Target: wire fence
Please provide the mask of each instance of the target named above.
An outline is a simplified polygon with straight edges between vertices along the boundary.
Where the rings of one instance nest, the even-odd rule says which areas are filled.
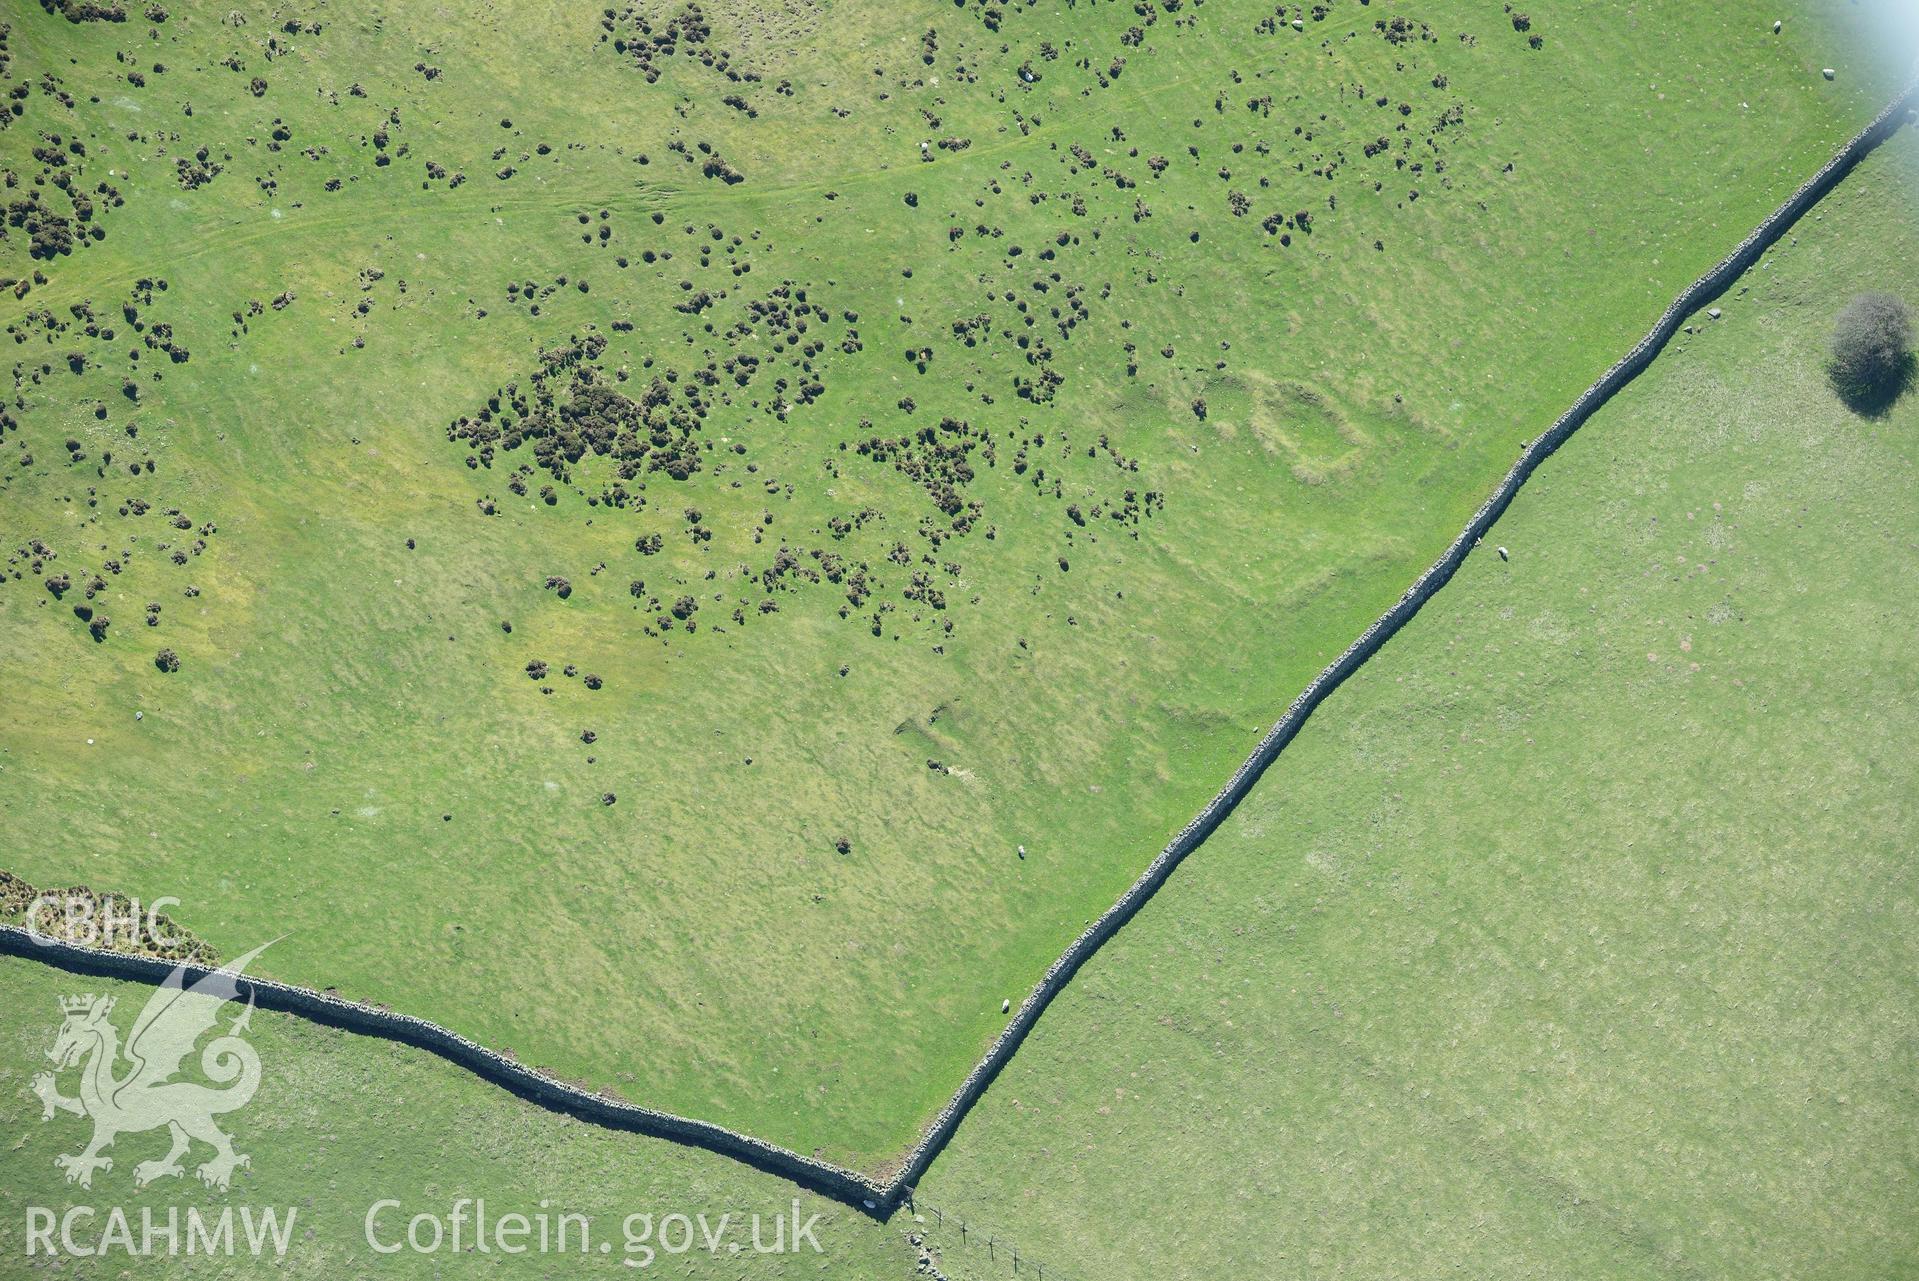
[[[973,1216],[929,1204],[909,1188],[904,1204],[913,1217],[912,1234],[922,1249],[933,1256],[933,1265],[942,1269],[964,1266],[966,1273],[950,1278],[956,1281],[979,1275],[1017,1277],[1025,1281],[1087,1281],[1084,1277],[1049,1264],[1023,1250],[1003,1232],[997,1231]]]

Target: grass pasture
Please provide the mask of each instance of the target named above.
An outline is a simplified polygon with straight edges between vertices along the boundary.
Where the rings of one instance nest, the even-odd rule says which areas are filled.
[[[1857,292],[1881,289],[1919,300],[1919,136],[1906,129],[1863,165],[1729,295],[1541,468],[1487,541],[1443,593],[1325,705],[1231,819],[1073,983],[971,1115],[920,1188],[925,1202],[971,1218],[974,1245],[941,1236],[943,1267],[954,1278],[1000,1275],[976,1243],[989,1230],[1027,1255],[1089,1276],[1888,1277],[1913,1270],[1914,973],[1915,671],[1911,650],[1919,534],[1919,396],[1874,421],[1841,406],[1821,370],[1834,315]]]
[[[903,1231],[722,1158],[666,1142],[598,1129],[521,1102],[431,1055],[256,1010],[248,1036],[262,1062],[262,1086],[249,1105],[223,1122],[237,1150],[253,1158],[224,1194],[200,1186],[192,1171],[135,1193],[131,1170],[166,1151],[165,1133],[123,1134],[109,1150],[116,1162],[86,1189],[66,1184],[52,1159],[84,1147],[90,1125],[64,1113],[46,1122],[28,1084],[61,1023],[59,997],[100,992],[136,1008],[154,992],[146,986],[78,978],[28,961],[0,957],[8,1000],[0,1010],[0,1116],[10,1137],[0,1152],[0,1252],[6,1276],[283,1277],[615,1276],[904,1279],[914,1261]],[[76,1206],[96,1207],[98,1214],[73,1220],[77,1245],[100,1241],[110,1205],[125,1206],[136,1242],[143,1230],[139,1209],[216,1218],[223,1208],[291,1209],[296,1217],[284,1257],[206,1256],[181,1245],[135,1257],[115,1249],[102,1259],[27,1257],[26,1207],[42,1207],[63,1218]],[[447,1224],[458,1199],[486,1200],[490,1223],[510,1214],[549,1215],[548,1251],[534,1249],[538,1236],[494,1238],[490,1252],[473,1250],[474,1211],[468,1206],[463,1250],[454,1250],[444,1225],[439,1250],[405,1248],[409,1219],[426,1213]],[[681,1251],[678,1224],[667,1227],[663,1251],[657,1225],[673,1214],[703,1215],[716,1243]],[[586,1216],[586,1250],[575,1227],[557,1250],[561,1214]],[[807,1240],[792,1232],[794,1203],[802,1226],[818,1215]],[[366,1215],[382,1200],[400,1203],[376,1211],[369,1245]],[[500,1241],[529,1247],[517,1256],[497,1249]],[[760,1215],[759,1252],[754,1251],[753,1215]],[[775,1239],[800,1248],[774,1252]]]
[[[1530,436],[1890,94],[1850,3],[1808,4],[1779,35],[1741,8],[1678,3],[1556,5],[1522,32],[1497,4],[1333,5],[1297,30],[1254,4],[1075,7],[713,3],[706,35],[676,6],[596,11],[524,0],[482,8],[246,5],[83,23],[23,6],[8,19],[5,80],[25,91],[0,147],[49,238],[65,173],[105,237],[38,260],[25,224],[2,241],[14,381],[0,440],[1,589],[0,866],[33,882],[181,899],[175,916],[228,956],[283,933],[270,972],[416,1012],[574,1079],[872,1171],[896,1158],[1050,960],[1203,802],[1285,702],[1432,558]],[[640,23],[679,31],[670,53],[632,54]],[[448,439],[479,419],[525,440]]]

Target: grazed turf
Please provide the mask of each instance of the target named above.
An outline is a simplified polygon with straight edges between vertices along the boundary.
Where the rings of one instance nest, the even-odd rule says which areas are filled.
[[[124,1033],[154,988],[84,979],[16,958],[0,958],[7,1000],[0,1008],[0,1128],[0,1275],[254,1277],[630,1276],[906,1278],[914,1261],[901,1224],[886,1225],[725,1159],[666,1142],[603,1130],[528,1105],[440,1060],[405,1047],[324,1028],[287,1015],[255,1011],[248,1035],[262,1062],[262,1084],[249,1106],[220,1119],[238,1151],[252,1158],[224,1194],[201,1186],[192,1170],[210,1151],[196,1144],[183,1176],[134,1191],[133,1168],[166,1152],[164,1131],[122,1135],[109,1151],[115,1167],[95,1174],[91,1188],[68,1185],[54,1165],[54,1156],[81,1151],[92,1131],[89,1122],[63,1113],[46,1122],[28,1085],[61,1025],[60,997],[87,992],[113,995],[121,1005],[114,1018]],[[183,1226],[176,1250],[146,1249],[141,1209],[184,1224],[190,1209],[210,1218],[245,1207],[296,1216],[285,1258],[190,1254]],[[523,1238],[491,1236],[486,1254],[473,1249],[474,1209],[467,1206],[464,1251],[404,1249],[411,1217],[428,1213],[446,1224],[458,1199],[486,1200],[489,1223],[524,1214],[537,1230]],[[75,1244],[91,1249],[108,1229],[110,1208],[124,1206],[139,1254],[115,1248],[103,1259],[70,1258],[56,1233],[60,1259],[26,1254],[29,1206],[52,1212],[57,1223],[80,1205],[96,1211],[71,1220]],[[679,1251],[681,1228],[670,1224],[662,1251],[658,1225],[673,1214],[703,1216],[719,1247]],[[557,1246],[560,1214],[588,1217],[587,1251],[578,1250],[579,1229],[568,1228],[567,1250],[534,1248],[541,1213],[548,1215],[549,1247]],[[379,1252],[368,1243],[367,1212],[384,1200],[372,1223]],[[500,1242],[529,1246],[525,1254],[502,1253]],[[763,1252],[755,1252],[752,1219],[757,1213]],[[60,1077],[62,1092],[74,1093],[75,1075]],[[194,1055],[183,1079],[201,1080]],[[794,1233],[793,1205],[809,1235]]]
[[[181,898],[180,919],[229,955],[284,932],[272,973],[407,1008],[590,1084],[873,1170],[894,1158],[998,1028],[999,1012],[1200,804],[1286,700],[1427,562],[1528,437],[1886,96],[1890,73],[1858,52],[1835,0],[1772,32],[1746,11],[1692,4],[1555,6],[1522,33],[1496,4],[1338,5],[1298,33],[1252,4],[1165,7],[1132,45],[1133,6],[983,10],[931,3],[782,9],[714,5],[716,37],[763,78],[737,82],[678,53],[652,85],[576,6],[235,8],[81,26],[29,9],[11,20],[9,81],[31,87],[1,146],[30,187],[45,132],[83,138],[106,239],[53,261],[11,318],[20,366],[0,467],[0,525],[15,577],[0,592],[9,711],[0,729],[4,866],[32,880]],[[642,469],[617,507],[605,458],[509,483],[531,447],[480,457],[445,430],[588,334],[607,338],[602,380],[633,395],[670,367],[676,405],[709,361],[762,357],[745,388],[716,372],[688,480]],[[861,447],[950,418],[970,423],[978,445],[956,501]],[[102,642],[42,585],[55,572],[101,576]],[[816,571],[815,550],[871,568],[868,597],[779,568]],[[800,350],[751,301],[793,305],[819,306]],[[163,323],[192,358],[178,365],[144,342]],[[702,142],[745,179],[704,178]],[[1049,402],[1019,396],[1049,371],[1064,379]],[[3,246],[12,275],[29,266],[19,230]],[[669,614],[682,596],[698,606],[692,635]],[[223,170],[185,190],[179,162]],[[1400,44],[1372,24],[1413,19]],[[953,327],[985,314],[970,348]]]
[[[923,1200],[1085,1275],[1886,1277],[1910,1272],[1918,1245],[1912,1216],[1914,883],[1916,672],[1912,654],[1919,518],[1919,399],[1909,393],[1883,421],[1862,420],[1837,403],[1820,370],[1834,315],[1855,292],[1882,288],[1919,301],[1919,136],[1907,129],[1869,160],[1728,298],[1542,467],[1488,541],[1444,592],[1323,708],[1237,813],[1059,999],[922,1184]],[[940,1240],[952,1276],[998,1275],[950,1230]]]

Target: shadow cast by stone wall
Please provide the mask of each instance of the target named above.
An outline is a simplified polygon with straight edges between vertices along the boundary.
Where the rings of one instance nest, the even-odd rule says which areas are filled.
[[[614,1100],[566,1084],[426,1020],[270,980],[243,977],[241,984],[261,1007],[284,1011],[353,1032],[399,1041],[447,1059],[530,1102],[583,1120],[705,1149],[783,1178],[883,1219],[911,1194],[912,1187],[951,1138],[966,1114],[1021,1045],[1045,1009],[1094,953],[1143,907],[1179,864],[1223,822],[1324,700],[1414,616],[1452,576],[1536,469],[1602,405],[1648,366],[1689,316],[1715,299],[1870,152],[1908,121],[1919,92],[1917,79],[1730,253],[1677,297],[1646,336],[1587,389],[1522,455],[1438,560],[1382,615],[1303,690],[1216,795],[1167,845],[1122,897],[1086,929],[1047,970],[1001,1033],[884,1182],[720,1126]],[[18,926],[0,925],[0,950],[74,972],[158,985],[173,971],[172,963],[38,938]],[[190,963],[182,968],[191,979],[213,971]]]

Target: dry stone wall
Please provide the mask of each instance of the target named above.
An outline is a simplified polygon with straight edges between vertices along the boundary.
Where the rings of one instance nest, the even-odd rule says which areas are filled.
[[[1604,403],[1648,365],[1690,315],[1714,300],[1868,153],[1909,119],[1919,98],[1917,79],[1730,253],[1677,297],[1646,336],[1597,380],[1521,455],[1496,489],[1434,564],[1379,618],[1303,690],[1208,805],[1176,835],[1121,898],[1074,940],[1013,1013],[1006,1026],[889,1178],[881,1181],[720,1126],[610,1099],[567,1084],[426,1020],[276,981],[247,977],[242,982],[262,1008],[292,1012],[326,1024],[403,1042],[439,1055],[531,1101],[590,1121],[711,1150],[881,1216],[901,1202],[986,1088],[1025,1039],[1041,1013],[1091,955],[1146,903],[1172,872],[1230,813],[1325,698],[1389,639],[1447,582],[1538,466]],[[39,960],[72,971],[158,985],[173,971],[173,963],[41,938],[18,926],[0,924],[0,951]],[[213,971],[203,965],[182,966],[190,982]]]
[[[520,1096],[547,1107],[603,1125],[672,1140],[729,1156],[844,1202],[860,1205],[885,1203],[889,1189],[861,1175],[721,1126],[615,1100],[565,1083],[432,1022],[381,1007],[263,978],[241,977],[240,987],[260,1008],[290,1012],[327,1025],[398,1041],[435,1053]],[[35,935],[22,926],[0,925],[0,951],[45,962],[76,973],[158,985],[174,971],[174,963],[149,957],[103,950]],[[180,966],[188,986],[219,968],[189,963]]]
[[[1866,155],[1910,118],[1919,95],[1917,78],[1733,250],[1677,297],[1646,336],[1596,381],[1542,435],[1528,445],[1502,481],[1437,561],[1380,617],[1302,691],[1210,803],[1179,832],[1119,901],[1086,929],[1044,975],[989,1050],[910,1153],[898,1178],[906,1186],[918,1179],[978,1097],[1023,1040],[1043,1010],[1091,955],[1140,909],[1176,867],[1231,812],[1322,701],[1417,613],[1427,600],[1445,584],[1502,513],[1531,474],[1604,403],[1648,365],[1688,317],[1715,299]]]

